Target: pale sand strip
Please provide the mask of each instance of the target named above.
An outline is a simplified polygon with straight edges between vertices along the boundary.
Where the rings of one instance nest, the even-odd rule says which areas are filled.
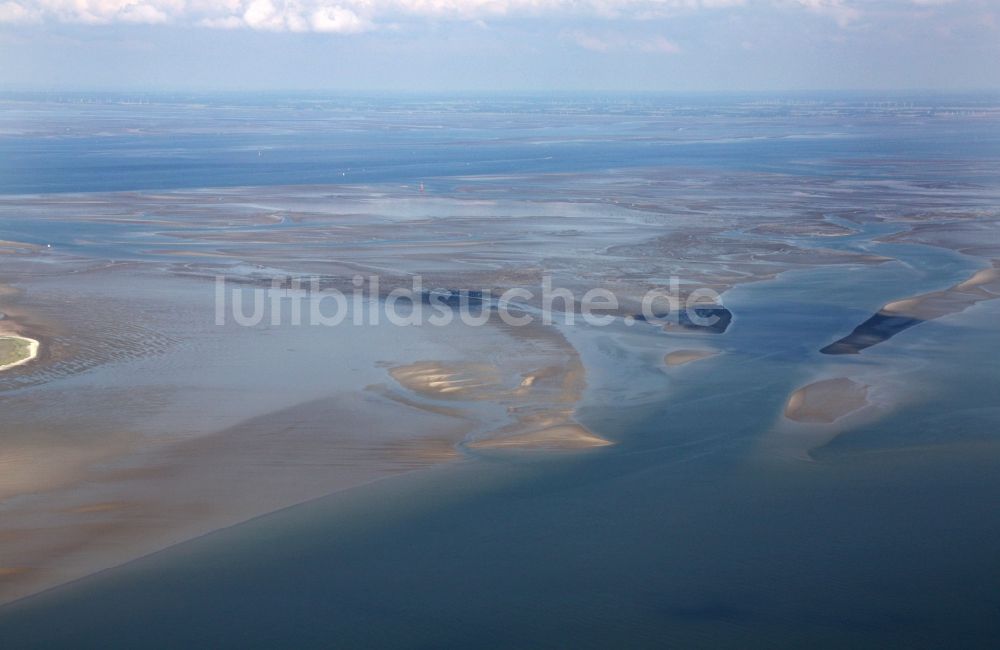
[[[482,363],[421,362],[393,368],[390,373],[415,399],[380,388],[304,404],[251,420],[223,432],[177,444],[135,450],[121,463],[89,468],[81,480],[0,505],[0,549],[5,563],[0,569],[0,603],[12,601],[258,515],[313,498],[397,474],[461,459],[458,448],[474,426],[486,425],[474,407],[485,402],[503,405],[514,422],[464,446],[472,450],[579,450],[612,445],[573,420],[573,411],[583,386],[583,369],[576,356],[556,347],[548,357],[507,356],[505,367]],[[527,372],[514,372],[538,359],[552,364]],[[14,466],[38,467],[34,461]]]
[[[571,359],[569,367],[557,364],[518,374],[512,369],[490,364],[452,363],[426,361],[390,369],[390,374],[400,386],[432,402],[418,402],[388,392],[389,396],[430,412],[446,412],[470,419],[474,418],[471,411],[477,402],[494,402],[504,405],[513,423],[487,432],[485,437],[465,443],[464,448],[474,450],[502,449],[545,450],[566,450],[605,446],[613,444],[574,421],[572,404],[577,401],[580,381]],[[433,402],[447,402],[447,406]]]
[[[788,400],[784,412],[785,418],[804,423],[827,424],[835,422],[843,417],[868,406],[868,386],[845,377],[840,377],[815,382],[802,387],[792,393]]]
[[[609,441],[593,433],[573,419],[573,406],[578,400],[583,387],[582,370],[576,357],[569,357],[566,361],[519,373],[516,368],[484,363],[448,363],[437,361],[420,362],[390,369],[390,374],[401,387],[428,400],[446,402],[448,406],[431,403],[406,402],[432,412],[447,408],[454,412],[456,408],[469,419],[473,419],[472,410],[476,403],[493,402],[505,406],[512,423],[489,431],[484,438],[478,438],[465,444],[466,449],[524,449],[543,450],[576,449],[611,445]],[[543,360],[553,364],[553,358]]]
[[[957,285],[955,288],[961,291],[967,291],[976,288],[982,287],[995,295],[1000,295],[1000,268],[989,268],[980,270],[967,280]]]
[[[577,351],[556,328],[534,323],[524,327],[499,326],[499,331],[512,338],[507,353],[478,359],[474,362],[424,361],[391,368],[389,373],[401,388],[415,397],[412,402],[430,410],[446,408],[470,420],[481,420],[480,408],[485,405],[502,406],[506,421],[495,417],[486,421],[489,428],[474,430],[462,447],[467,450],[515,449],[543,451],[566,450],[606,446],[614,443],[595,434],[575,420],[574,412],[586,386],[585,370]]]
[[[434,361],[424,361],[392,368],[388,372],[400,385],[422,396],[435,399],[456,400],[487,400],[502,397],[505,392],[499,368],[488,363],[449,363]]]
[[[664,363],[668,366],[679,366],[715,356],[720,353],[715,350],[682,349],[667,353],[664,357]]]
[[[525,449],[548,450],[567,450],[609,446],[612,442],[594,434],[583,426],[575,423],[566,423],[538,430],[469,443],[467,447],[475,449]]]
[[[456,447],[464,438],[471,424],[462,418],[418,410],[361,390],[309,402],[254,418],[216,434],[168,444],[140,443],[127,455],[86,467],[75,481],[0,502],[0,603],[9,602],[281,508],[388,477],[461,459]],[[12,464],[26,470],[37,465],[32,458],[9,458]]]
[[[19,497],[0,502],[0,602],[10,601],[122,563],[206,533],[312,498],[406,472],[461,459],[465,441],[482,442],[480,449],[562,450],[610,445],[574,421],[572,413],[586,383],[578,354],[555,329],[538,327],[510,331],[485,353],[472,350],[466,361],[427,361],[395,366],[390,372],[399,387],[342,393],[256,417],[231,428],[191,440],[163,443],[123,434],[124,449],[100,447],[84,458],[83,450],[67,448],[64,459],[38,455],[46,449],[6,449],[8,495]],[[52,463],[42,483],[37,470]]]
[[[980,302],[1000,298],[1000,268],[980,269],[966,280],[947,289],[928,293],[887,303],[869,319],[857,326],[851,334],[825,347],[820,351],[826,354],[856,354],[865,349],[889,339],[897,333],[926,321],[961,312]]]
[[[2,371],[29,363],[37,357],[40,344],[37,340],[24,336],[13,334],[0,334],[0,344],[6,339],[20,340],[26,342],[28,346],[28,355],[16,361],[0,365],[0,371]]]
[[[961,311],[979,302],[1000,297],[1000,268],[990,268],[978,271],[966,280],[946,290],[924,294],[886,304],[881,311],[894,316],[903,316],[925,320],[930,320]]]

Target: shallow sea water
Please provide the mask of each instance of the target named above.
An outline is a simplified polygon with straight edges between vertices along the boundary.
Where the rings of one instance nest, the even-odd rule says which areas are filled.
[[[579,454],[484,454],[470,463],[396,477],[292,507],[0,609],[0,640],[11,647],[377,647],[853,647],[992,647],[1000,634],[999,473],[1000,367],[991,356],[1000,343],[997,300],[912,328],[854,358],[829,357],[818,349],[847,333],[887,301],[952,285],[982,266],[982,261],[936,247],[871,242],[892,229],[870,224],[849,238],[815,238],[815,246],[851,248],[893,256],[895,263],[788,271],[773,280],[737,286],[723,296],[736,318],[724,336],[667,334],[647,328],[559,328],[581,353],[589,384],[577,417],[616,445]],[[803,168],[802,160],[836,158],[822,173],[859,172],[837,156],[906,151],[900,158],[953,151],[940,135],[914,142],[895,132],[847,143],[835,138],[803,142],[677,146],[702,164],[749,164],[786,170]],[[782,427],[781,412],[789,392],[818,377],[842,374],[864,378],[882,410],[824,431],[813,448]],[[705,345],[723,353],[687,366],[663,369],[664,352]],[[575,158],[572,169],[628,162],[651,163],[602,146],[609,159]],[[220,172],[219,183],[257,181],[238,165]],[[472,166],[479,174],[511,169],[509,161]],[[556,162],[517,163],[518,169],[556,169]],[[44,187],[15,177],[7,188]],[[969,156],[996,154],[992,140]],[[164,187],[194,182],[171,174]],[[916,175],[933,176],[934,164],[926,163]],[[289,183],[291,170],[266,177]]]

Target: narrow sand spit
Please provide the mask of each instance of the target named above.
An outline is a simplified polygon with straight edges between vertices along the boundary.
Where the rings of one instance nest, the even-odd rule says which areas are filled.
[[[833,422],[868,405],[868,386],[845,377],[840,377],[815,382],[798,389],[792,393],[786,405],[784,413],[785,417],[798,422],[826,424]]]
[[[570,422],[534,431],[530,431],[501,438],[496,438],[470,443],[468,447],[476,449],[529,449],[568,450],[607,446],[613,444],[608,440],[594,434],[579,424]]]
[[[865,349],[889,339],[897,333],[926,321],[961,312],[980,302],[1000,298],[1000,268],[989,268],[978,271],[966,280],[945,290],[928,293],[888,303],[866,321],[859,325],[847,336],[823,348],[821,352],[827,354],[856,354]]]
[[[718,355],[719,351],[711,350],[683,349],[667,353],[664,358],[664,363],[668,366],[679,366]]]
[[[990,268],[978,271],[968,279],[946,290],[924,294],[907,299],[892,302],[885,305],[881,311],[894,316],[905,316],[922,320],[928,320],[959,312],[979,302],[1000,297],[1000,268]]]

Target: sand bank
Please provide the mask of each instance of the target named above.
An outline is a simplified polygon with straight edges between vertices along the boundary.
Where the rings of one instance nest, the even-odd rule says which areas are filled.
[[[584,369],[577,352],[555,328],[534,324],[524,327],[500,327],[501,331],[512,339],[506,354],[492,356],[488,361],[469,362],[425,361],[390,368],[389,372],[407,403],[426,409],[448,409],[470,420],[480,420],[488,426],[473,430],[464,449],[532,449],[539,450],[572,449],[611,445],[609,441],[593,433],[574,419],[574,410],[586,385]],[[496,414],[484,419],[484,409]]]
[[[468,447],[475,449],[526,449],[549,450],[563,450],[582,449],[612,445],[611,441],[596,435],[581,425],[573,423],[565,423],[558,425],[534,431],[511,435],[505,437],[485,440],[469,443]]]
[[[713,209],[690,181],[660,175],[615,188],[633,207],[609,205],[604,183],[581,201],[579,177],[570,175],[565,185],[555,176],[535,199],[495,195],[489,185],[463,190],[460,198],[401,197],[385,187],[281,187],[2,198],[0,212],[20,219],[27,205],[38,220],[76,235],[73,253],[54,249],[43,265],[30,256],[6,255],[7,268],[28,290],[25,301],[51,329],[23,320],[43,343],[46,365],[3,376],[8,386],[30,388],[1,395],[8,421],[0,430],[8,463],[6,494],[18,497],[0,501],[0,602],[116,565],[192,537],[323,494],[492,449],[584,449],[611,444],[574,419],[586,382],[581,358],[554,328],[481,329],[463,345],[439,333],[438,344],[414,353],[410,339],[361,337],[349,347],[274,328],[221,331],[200,319],[212,313],[209,280],[221,273],[264,283],[272,275],[320,275],[334,287],[360,273],[379,273],[390,287],[420,273],[429,287],[501,291],[514,286],[538,287],[543,268],[578,296],[599,285],[625,296],[640,296],[674,276],[721,292],[736,284],[769,278],[791,268],[880,262],[871,256],[797,246],[781,238],[725,236],[759,213],[760,183],[769,183],[769,196],[793,196],[777,178],[746,175],[742,184],[709,185],[713,202],[722,188],[733,198]],[[723,308],[707,306],[698,313],[723,332],[732,315]],[[85,224],[115,225],[100,239],[86,237]],[[356,350],[372,351],[388,371],[375,378],[368,372],[375,361]],[[355,381],[350,388],[328,388],[328,380]],[[110,248],[130,263],[107,262]],[[678,324],[682,331],[698,326],[689,317]],[[329,364],[329,377],[316,366]]]
[[[664,357],[664,363],[668,366],[679,366],[715,356],[720,353],[715,350],[682,349],[667,353]]]
[[[439,361],[423,361],[389,369],[390,374],[399,384],[420,395],[434,399],[455,400],[482,400],[500,397],[504,391],[499,367],[483,363],[447,363]]]
[[[417,394],[411,398],[389,391],[389,395],[408,405],[431,412],[453,414],[470,421],[477,420],[477,407],[499,406],[509,423],[499,427],[494,425],[474,432],[473,438],[463,446],[467,449],[528,449],[541,450],[576,449],[611,445],[610,441],[600,437],[574,420],[573,412],[582,388],[582,368],[577,360],[571,358],[568,364],[549,365],[519,373],[509,364],[450,364],[437,361],[420,362],[390,369],[390,373],[401,389]],[[386,387],[372,387],[384,391]]]
[[[785,418],[799,422],[826,424],[834,422],[845,416],[861,409],[868,405],[868,386],[848,378],[842,377],[818,381],[804,386],[793,392],[789,398],[784,411]]]
[[[8,602],[275,510],[387,477],[460,459],[455,447],[467,433],[471,424],[463,419],[419,411],[367,392],[331,396],[253,418],[220,432],[190,440],[163,443],[135,441],[129,453],[107,456],[69,472],[56,467],[45,485],[32,481],[38,491],[27,494],[21,484],[17,499],[0,501],[0,603]],[[1,464],[28,472],[44,459],[25,454]],[[55,478],[74,479],[58,487]],[[67,460],[81,461],[78,454]]]
[[[571,345],[552,327],[409,328],[376,334],[369,328],[347,328],[333,333],[301,328],[261,331],[250,328],[217,328],[211,324],[211,287],[188,279],[104,270],[35,282],[22,305],[61,323],[73,318],[74,328],[59,330],[68,371],[88,369],[88,376],[64,386],[62,377],[79,377],[39,366],[28,368],[38,382],[25,391],[0,393],[0,404],[7,416],[0,427],[0,568],[0,602],[7,602],[128,561],[212,531],[307,500],[401,474],[463,460],[480,450],[465,443],[511,439],[504,449],[570,449],[604,444],[572,419],[585,382],[583,366]],[[122,344],[133,340],[143,348],[134,354],[122,355]],[[203,330],[194,329],[198,313],[208,314]],[[181,305],[196,318],[175,318]],[[162,302],[175,309],[147,309]]]
[[[822,353],[831,355],[856,354],[867,348],[887,340],[900,332],[927,321],[963,311],[982,301],[1000,298],[1000,268],[988,268],[976,272],[966,280],[947,289],[898,300],[888,303],[866,321],[858,326],[847,336],[823,348]]]

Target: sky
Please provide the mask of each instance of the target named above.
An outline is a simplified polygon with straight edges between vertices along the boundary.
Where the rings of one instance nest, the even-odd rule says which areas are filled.
[[[0,0],[0,90],[270,90],[447,92],[452,91],[635,91],[956,90],[1000,90],[1000,0]]]

